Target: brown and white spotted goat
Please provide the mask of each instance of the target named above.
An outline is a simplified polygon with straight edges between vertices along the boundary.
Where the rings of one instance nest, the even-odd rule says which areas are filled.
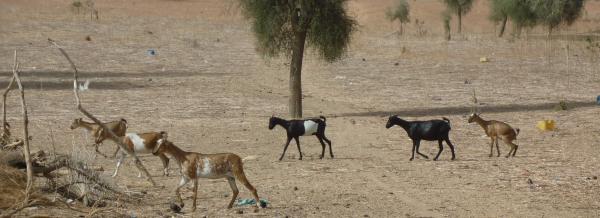
[[[252,194],[256,202],[256,207],[263,207],[266,205],[261,205],[256,189],[250,184],[244,172],[242,160],[238,155],[231,153],[205,154],[194,152],[187,152],[182,150],[169,141],[165,141],[152,153],[157,154],[166,154],[179,162],[182,177],[175,191],[176,197],[179,205],[172,205],[171,208],[177,212],[183,208],[184,204],[179,192],[181,187],[185,186],[190,180],[193,180],[193,202],[192,211],[196,211],[196,204],[198,184],[198,179],[201,178],[215,179],[226,178],[233,192],[233,194],[227,208],[231,208],[238,195],[239,191],[236,184],[236,179],[242,183]]]
[[[109,139],[114,141],[108,132],[104,130],[101,126],[93,122],[87,122],[82,120],[82,118],[78,118],[73,121],[70,127],[71,130],[81,127],[85,129],[93,135],[94,139],[95,152],[105,157],[107,155],[102,154],[98,149],[104,140]],[[117,121],[113,121],[104,123],[107,127],[113,131],[117,136],[121,137],[125,136],[126,131],[128,126],[127,121],[122,118]],[[117,145],[117,148],[113,154],[113,158],[116,155],[119,149]]]
[[[122,141],[126,146],[129,151],[138,154],[144,154],[151,153],[161,159],[164,168],[163,171],[163,175],[168,177],[169,173],[168,168],[169,163],[169,159],[166,155],[162,153],[158,153],[154,152],[162,144],[166,142],[167,136],[167,132],[150,132],[146,133],[128,133],[123,137]],[[121,155],[117,162],[116,168],[114,172],[113,177],[117,176],[120,167],[122,163],[127,155],[127,152],[121,150]],[[141,172],[139,172],[138,177],[141,177]]]

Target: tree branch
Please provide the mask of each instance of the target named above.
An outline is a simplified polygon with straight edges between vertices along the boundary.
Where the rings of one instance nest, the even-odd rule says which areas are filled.
[[[21,82],[17,68],[18,64],[17,63],[17,52],[15,49],[14,54],[13,80],[15,79],[20,91],[21,104],[22,108],[23,120],[24,145],[24,152],[27,170],[27,184],[25,192],[25,198],[24,202],[28,202],[30,193],[33,185],[33,172],[31,160],[30,150],[29,143],[28,124],[29,122],[27,112],[27,108],[25,100],[24,89]]]
[[[73,89],[77,107],[78,110],[105,130],[106,130],[120,148],[120,149],[124,151],[129,155],[133,157],[137,168],[141,170],[146,176],[148,181],[154,186],[156,186],[156,184],[145,167],[139,159],[135,153],[125,148],[128,147],[122,143],[122,137],[117,136],[114,132],[103,123],[86,110],[85,110],[81,104],[77,86],[78,84],[78,71],[74,63],[70,58],[66,52],[53,40],[49,38],[48,41],[58,49],[69,62],[74,72],[73,77],[74,78],[73,83]]]

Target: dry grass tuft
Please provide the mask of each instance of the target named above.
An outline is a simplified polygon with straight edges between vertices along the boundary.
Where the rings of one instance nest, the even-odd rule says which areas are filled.
[[[0,165],[0,209],[14,209],[23,207],[23,203],[25,203],[21,201],[25,198],[25,191],[27,179],[25,173],[17,169],[4,165]],[[27,204],[27,206],[40,205],[50,205],[54,204],[47,199],[36,193],[35,189],[29,198],[30,200]]]

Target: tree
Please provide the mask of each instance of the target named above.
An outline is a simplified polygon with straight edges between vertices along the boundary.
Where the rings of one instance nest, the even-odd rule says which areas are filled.
[[[538,21],[548,27],[548,34],[550,35],[553,29],[557,27],[561,24],[571,25],[574,21],[578,19],[584,6],[585,0],[555,0],[551,1],[543,0],[529,0],[531,5],[532,10],[535,14]]]
[[[514,26],[515,32],[520,32],[521,27],[533,27],[536,23],[536,16],[532,9],[530,0],[490,0],[491,2],[490,6],[491,8],[490,20],[497,22],[501,22],[501,27],[499,37],[502,37],[505,30],[506,24],[509,19],[510,19]]]
[[[451,26],[450,24],[452,17],[447,11],[443,13],[442,16],[444,26],[445,34],[445,39],[448,41],[452,40],[451,39]]]
[[[514,0],[490,0],[491,13],[489,19],[497,23],[501,21],[501,25],[500,30],[498,37],[502,37],[504,33],[506,24],[508,20],[508,14],[512,5]]]
[[[410,7],[407,1],[405,0],[399,0],[397,4],[394,8],[395,9],[389,8],[386,12],[386,17],[392,22],[396,21],[397,19],[400,23],[400,35],[404,34],[403,33],[403,24],[406,23],[410,22],[409,15],[410,11]]]
[[[333,62],[340,58],[346,51],[350,41],[350,35],[355,30],[357,22],[347,14],[345,7],[347,0],[240,0],[242,10],[245,16],[251,20],[252,28],[257,40],[258,52],[267,57],[274,57],[283,54],[291,56],[289,88],[290,86],[289,111],[291,118],[302,118],[302,113],[301,73],[305,44],[314,49],[322,59],[328,62]]]
[[[462,29],[462,15],[464,15],[470,11],[472,7],[474,0],[443,0],[447,7],[447,10],[451,13],[453,13],[457,15],[458,21],[458,33],[461,33]]]

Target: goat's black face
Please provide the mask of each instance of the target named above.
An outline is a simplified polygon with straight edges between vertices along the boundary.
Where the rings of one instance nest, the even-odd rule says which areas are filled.
[[[275,126],[276,125],[275,122],[275,117],[271,117],[269,121],[269,129],[272,130]]]
[[[395,116],[390,116],[386,124],[386,128],[388,128],[388,129],[392,127],[394,125],[395,121],[398,118]]]

